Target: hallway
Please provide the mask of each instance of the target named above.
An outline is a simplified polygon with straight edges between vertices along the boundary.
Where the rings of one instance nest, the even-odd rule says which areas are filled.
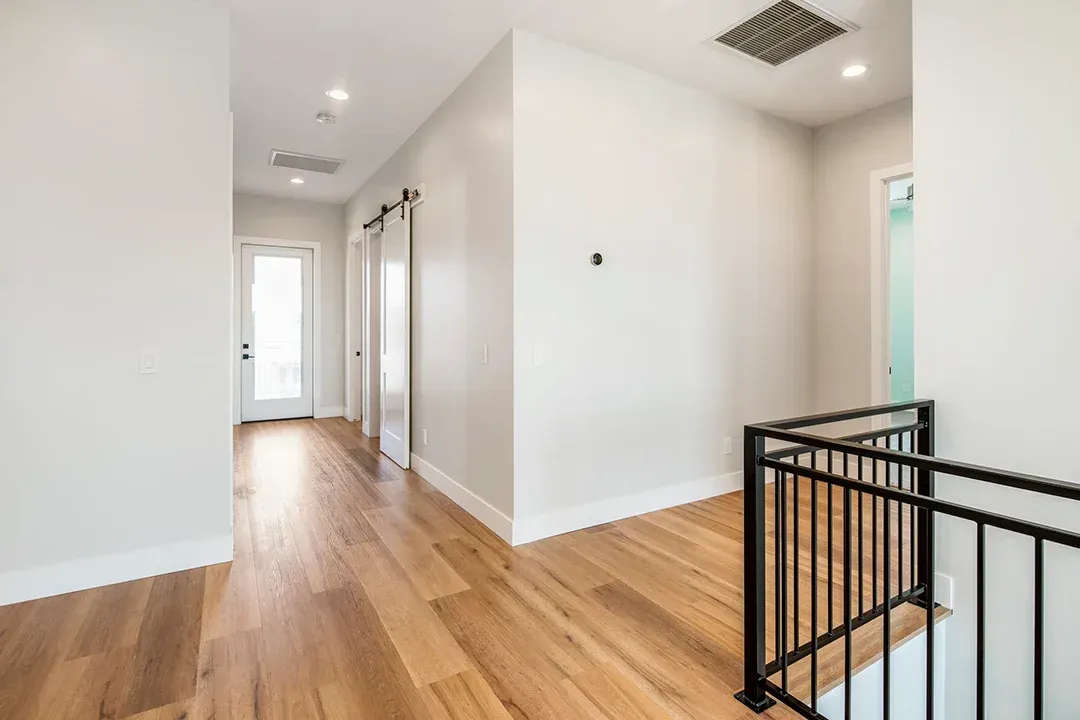
[[[392,465],[353,424],[338,418],[243,425],[236,429],[235,562],[0,608],[0,718],[187,720],[376,720],[416,717],[425,720],[755,718],[731,696],[741,685],[741,495],[737,493],[511,549],[423,480]],[[764,717],[795,717],[778,706]]]

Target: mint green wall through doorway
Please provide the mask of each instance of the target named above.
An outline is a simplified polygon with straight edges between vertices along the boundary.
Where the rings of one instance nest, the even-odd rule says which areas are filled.
[[[892,371],[890,380],[891,400],[897,402],[915,399],[914,379],[914,264],[913,229],[914,201],[907,200],[908,186],[913,185],[912,178],[893,182],[889,187],[890,285],[890,359]]]

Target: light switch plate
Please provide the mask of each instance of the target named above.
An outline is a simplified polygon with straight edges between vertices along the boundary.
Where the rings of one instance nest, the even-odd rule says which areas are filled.
[[[145,349],[140,352],[138,370],[140,374],[157,374],[159,371],[159,359],[158,352],[154,349]]]

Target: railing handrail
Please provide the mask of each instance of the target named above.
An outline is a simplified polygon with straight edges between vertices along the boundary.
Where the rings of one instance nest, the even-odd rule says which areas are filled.
[[[763,457],[759,462],[762,467],[823,482],[869,495],[970,521],[1080,549],[1080,534],[1061,529],[982,510],[936,498],[915,494],[908,491],[837,475],[809,467]],[[905,457],[914,457],[906,453]]]
[[[914,455],[902,451],[863,445],[840,438],[832,438],[764,424],[746,426],[770,438],[803,445],[821,450],[828,450],[911,467],[916,469],[971,479],[1057,497],[1080,501],[1080,485],[1050,478],[998,469],[925,455]],[[895,433],[902,428],[890,429]]]
[[[916,400],[862,407],[843,411],[816,414],[756,424],[751,427],[766,427],[780,429],[788,429],[835,423],[874,416],[924,408],[933,407],[934,401],[930,399],[916,399]]]

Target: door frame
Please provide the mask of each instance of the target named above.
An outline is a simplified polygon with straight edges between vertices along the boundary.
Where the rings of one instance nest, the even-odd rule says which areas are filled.
[[[871,243],[870,286],[871,332],[871,405],[887,404],[892,399],[889,373],[890,355],[890,328],[891,324],[889,296],[890,288],[890,235],[889,186],[891,182],[914,176],[915,170],[913,162],[879,169],[871,171],[869,203],[872,208],[870,234]],[[883,423],[887,416],[882,416],[878,421]]]
[[[345,418],[350,421],[367,420],[364,401],[365,383],[366,349],[364,339],[367,285],[364,281],[365,261],[365,232],[351,234],[347,239],[346,255],[345,359]]]
[[[233,242],[233,383],[233,425],[241,425],[242,365],[242,245],[253,245],[312,250],[312,294],[312,378],[313,412],[315,418],[336,416],[339,412],[321,407],[322,389],[321,317],[322,303],[321,276],[321,243],[317,242],[233,235]]]

